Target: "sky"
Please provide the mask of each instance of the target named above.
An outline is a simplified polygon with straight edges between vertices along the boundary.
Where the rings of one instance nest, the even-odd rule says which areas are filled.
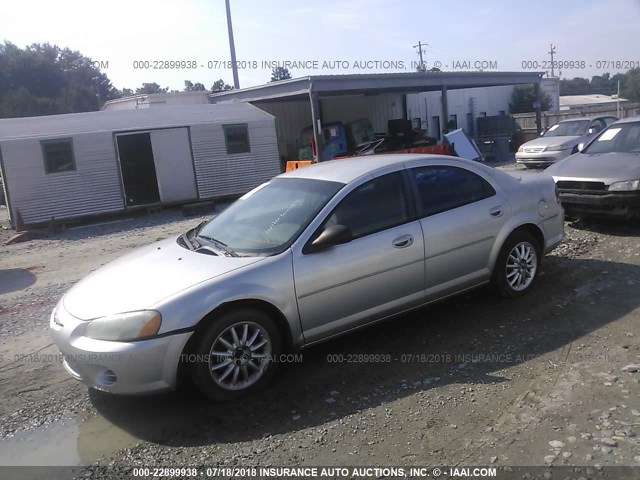
[[[273,65],[288,66],[293,77],[309,75],[414,71],[418,58],[416,43],[425,43],[424,60],[428,68],[438,66],[443,70],[548,71],[550,44],[555,46],[557,61],[566,62],[560,73],[561,78],[590,77],[608,72],[613,74],[640,65],[640,0],[541,0],[525,2],[501,0],[436,2],[432,0],[325,0],[316,2],[296,0],[230,0],[240,85],[246,87],[269,82]],[[185,80],[203,83],[208,89],[218,78],[233,84],[224,0],[112,0],[98,3],[76,0],[3,0],[0,18],[0,39],[24,47],[32,43],[49,43],[79,51],[96,62],[117,88],[136,88],[144,82],[155,82],[166,88],[183,90]],[[161,68],[164,62],[187,62],[191,68]]]

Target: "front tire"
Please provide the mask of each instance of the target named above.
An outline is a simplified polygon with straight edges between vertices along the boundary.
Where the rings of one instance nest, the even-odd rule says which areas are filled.
[[[507,238],[497,258],[492,278],[492,284],[496,292],[503,297],[515,297],[523,295],[529,291],[537,278],[541,260],[540,247],[536,239],[530,234],[524,231],[516,231]]]
[[[277,364],[273,361],[282,351],[282,342],[280,332],[272,319],[264,312],[249,308],[240,308],[224,313],[211,323],[200,335],[196,342],[194,360],[190,365],[191,378],[196,387],[206,396],[217,401],[227,401],[239,398],[258,390],[268,384],[273,377]]]

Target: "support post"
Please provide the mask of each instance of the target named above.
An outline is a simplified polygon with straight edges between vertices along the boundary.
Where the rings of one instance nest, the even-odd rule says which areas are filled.
[[[448,124],[449,124],[448,102],[447,93],[447,85],[442,85],[441,96],[442,112],[443,122],[443,126],[442,128],[444,134],[449,132]]]
[[[540,82],[534,84],[535,98],[534,104],[536,119],[536,125],[537,135],[540,136],[542,132],[541,106],[541,93]]]
[[[322,124],[318,94],[311,89],[309,93],[313,131],[316,147],[316,151],[315,162],[322,162],[323,143]]]

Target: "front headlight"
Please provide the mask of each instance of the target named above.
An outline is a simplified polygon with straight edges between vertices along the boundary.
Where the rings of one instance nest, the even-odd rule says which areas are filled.
[[[626,181],[616,182],[611,184],[608,189],[610,191],[631,191],[640,189],[640,180],[632,180]]]
[[[517,153],[524,153],[524,146],[520,146],[517,151]]]
[[[571,146],[561,145],[557,145],[553,146],[550,146],[546,148],[546,151],[563,151],[572,148]]]
[[[161,314],[153,310],[146,310],[144,311],[129,312],[107,317],[99,318],[89,322],[85,334],[89,338],[100,340],[115,341],[128,341],[139,340],[151,337],[157,334],[160,328],[162,319]]]

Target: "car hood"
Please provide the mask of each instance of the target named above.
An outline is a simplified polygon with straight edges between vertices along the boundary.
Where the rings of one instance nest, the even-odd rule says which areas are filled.
[[[545,173],[552,175],[556,181],[560,179],[576,179],[596,181],[601,181],[608,185],[614,182],[640,179],[640,154],[626,153],[615,153],[589,154],[577,153],[566,158],[556,163],[545,170]]]
[[[526,148],[535,147],[545,147],[559,145],[568,146],[572,146],[577,145],[582,137],[578,136],[559,136],[555,137],[540,137],[530,141],[523,144],[522,147]]]
[[[194,285],[262,260],[265,257],[230,257],[209,255],[188,250],[178,245],[174,237],[135,250],[101,267],[86,277],[69,290],[63,298],[64,308],[72,315],[83,320],[88,320],[114,314],[150,308],[162,300]]]

